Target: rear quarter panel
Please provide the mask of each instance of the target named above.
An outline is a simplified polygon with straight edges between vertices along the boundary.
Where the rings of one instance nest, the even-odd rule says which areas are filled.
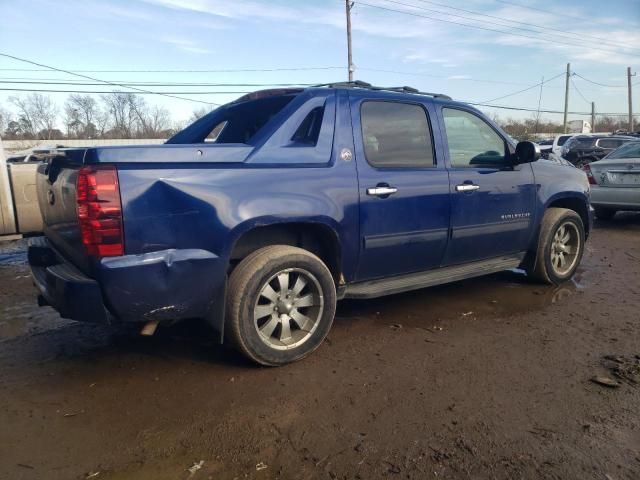
[[[290,222],[313,222],[329,226],[338,236],[342,249],[342,272],[347,279],[352,276],[358,256],[358,196],[356,165],[353,160],[342,160],[339,153],[346,148],[353,151],[353,138],[346,94],[338,92],[335,99],[329,98],[327,102],[336,102],[330,111],[331,130],[327,141],[320,140],[317,148],[294,148],[290,145],[277,146],[271,142],[258,146],[245,162],[224,163],[122,163],[118,165],[121,196],[124,213],[125,246],[127,254],[139,254],[168,249],[200,249],[209,251],[227,262],[235,242],[243,233],[256,226]],[[269,138],[279,138],[277,132]],[[287,161],[277,164],[278,159]]]

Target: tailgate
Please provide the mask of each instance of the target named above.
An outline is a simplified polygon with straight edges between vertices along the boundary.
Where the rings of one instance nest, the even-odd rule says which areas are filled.
[[[76,208],[76,184],[79,169],[82,165],[85,149],[66,149],[59,152],[48,154],[46,160],[38,166],[36,184],[37,195],[44,225],[44,233],[52,245],[60,254],[86,272],[88,266],[87,257],[82,243]]]

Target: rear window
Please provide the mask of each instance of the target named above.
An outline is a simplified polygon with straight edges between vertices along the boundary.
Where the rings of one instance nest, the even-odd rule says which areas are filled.
[[[563,135],[558,138],[558,142],[557,145],[559,146],[563,146],[566,142],[566,141],[573,136],[569,135]]]
[[[635,142],[628,143],[622,146],[608,155],[606,159],[623,159],[640,158],[640,141],[633,141]]]
[[[172,137],[167,143],[177,144],[206,143],[224,144],[237,143],[245,144],[250,142],[259,131],[276,115],[282,110],[295,98],[296,94],[272,96],[230,104],[219,108],[201,118]]]

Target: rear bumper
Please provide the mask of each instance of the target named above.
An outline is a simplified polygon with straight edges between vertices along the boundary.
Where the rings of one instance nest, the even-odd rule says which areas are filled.
[[[226,269],[221,259],[208,251],[194,249],[157,251],[145,254],[100,259],[92,268],[92,279],[57,254],[45,237],[39,237],[31,241],[28,252],[28,256],[34,282],[40,293],[42,303],[53,306],[63,317],[75,320],[106,323],[117,322],[144,322],[154,320],[176,320],[188,318],[209,318],[213,315],[219,321],[213,326],[221,331],[221,319],[226,277]]]
[[[595,207],[602,207],[632,210],[640,210],[640,186],[636,187],[601,187],[596,185],[592,185],[591,190],[591,204]]]
[[[104,305],[102,294],[98,283],[78,270],[69,263],[60,262],[58,257],[44,237],[36,237],[30,241],[28,252],[28,259],[34,283],[39,293],[39,305],[50,305],[58,311],[62,317],[74,320],[102,323],[109,323],[113,320],[111,315]]]

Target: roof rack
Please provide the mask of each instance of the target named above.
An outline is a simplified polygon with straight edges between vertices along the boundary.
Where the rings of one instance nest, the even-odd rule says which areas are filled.
[[[406,93],[429,96],[442,99],[451,100],[451,97],[443,94],[436,93],[422,92],[415,88],[409,86],[389,87],[385,87],[375,86],[367,82],[357,80],[355,81],[347,81],[313,85],[313,87],[345,88],[358,88],[376,91],[386,91],[402,93]]]

